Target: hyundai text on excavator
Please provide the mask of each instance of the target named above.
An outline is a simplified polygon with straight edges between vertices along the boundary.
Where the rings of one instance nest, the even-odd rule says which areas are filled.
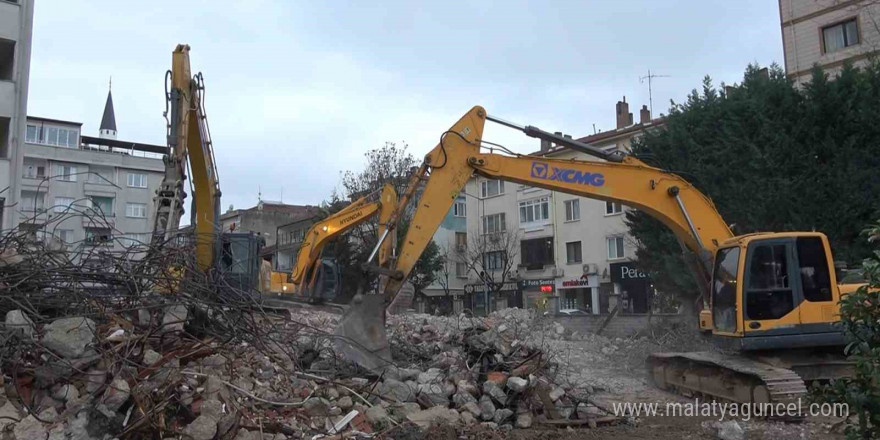
[[[392,185],[386,183],[382,188],[357,200],[338,212],[314,223],[304,235],[291,272],[272,272],[269,292],[285,297],[304,298],[315,302],[332,299],[338,294],[341,283],[341,275],[335,263],[322,257],[324,247],[332,239],[348,231],[378,214],[378,233],[381,238],[388,229],[389,221],[397,206],[397,193]],[[378,249],[378,261],[380,265],[387,265],[393,248],[393,240],[384,240]]]
[[[399,254],[380,293],[362,298],[363,310],[351,307],[337,332],[353,341],[344,348],[350,357],[370,368],[380,368],[389,356],[384,329],[379,323],[364,326],[365,314],[372,313],[375,320],[384,318],[384,310],[376,311],[376,302],[389,306],[446,214],[469,179],[476,175],[601,200],[624,204],[650,214],[672,230],[683,249],[696,255],[692,268],[703,291],[706,308],[700,314],[700,328],[710,331],[713,339],[738,352],[655,353],[647,360],[651,378],[660,387],[742,403],[786,403],[796,401],[806,393],[805,381],[847,376],[851,366],[841,358],[842,333],[832,325],[838,320],[838,300],[859,286],[838,284],[828,239],[822,232],[759,233],[734,236],[708,197],[678,175],[650,166],[624,152],[603,150],[529,126],[519,126],[491,116],[480,106],[473,108],[441,136],[440,142],[425,158],[400,201],[406,204],[417,186],[424,185]],[[586,154],[603,161],[565,160],[537,156],[484,153],[480,151],[484,125],[487,120]]]

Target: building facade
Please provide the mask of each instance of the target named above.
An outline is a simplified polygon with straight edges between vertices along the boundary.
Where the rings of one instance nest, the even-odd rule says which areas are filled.
[[[435,279],[414,301],[413,308],[420,313],[458,313],[471,306],[466,302],[465,287],[468,283],[468,267],[461,254],[466,249],[468,240],[468,204],[465,196],[458,196],[433,237],[433,241],[440,248],[440,254],[444,261],[443,269],[435,274]]]
[[[799,84],[810,80],[811,71],[816,64],[829,74],[835,74],[848,62],[857,65],[867,63],[870,57],[878,52],[880,45],[880,4],[872,0],[779,0],[779,6],[785,63],[786,75]]]
[[[649,279],[634,267],[635,242],[628,234],[625,218],[626,206],[513,183],[476,177],[465,186],[466,231],[457,233],[456,243],[466,243],[472,249],[465,255],[458,254],[469,270],[464,278],[462,305],[479,315],[504,307],[544,308],[548,311],[575,314],[604,314],[618,306],[620,313],[648,313],[652,293]],[[624,97],[616,106],[617,129],[577,139],[582,142],[607,151],[628,151],[633,140],[644,132],[662,126],[666,119],[652,119],[646,105],[640,111],[639,122],[635,124]],[[531,154],[559,159],[600,160],[579,152],[543,141],[540,150]],[[473,237],[484,237],[502,233],[505,238],[489,244]],[[479,271],[491,271],[490,276],[478,276]],[[473,246],[485,246],[478,253],[473,252]],[[488,286],[487,279],[491,279],[495,287]],[[483,258],[475,265],[474,258]]]
[[[107,252],[118,252],[150,241],[153,198],[164,174],[164,166],[161,158],[167,147],[115,140],[115,122],[112,137],[90,137],[81,134],[81,123],[29,116],[24,132],[25,144],[22,171],[16,177],[20,183],[20,202],[16,207],[20,228],[32,231],[36,234],[61,240],[72,253],[92,256]],[[102,131],[107,131],[106,118],[102,123]]]
[[[295,253],[299,246],[299,242],[294,242],[290,224],[313,218],[318,212],[318,207],[306,205],[293,205],[260,199],[255,207],[244,209],[230,209],[220,215],[220,227],[223,232],[254,232],[261,236],[266,241],[261,253],[265,260],[271,261],[275,270],[283,271],[291,266],[294,261],[288,258],[292,255],[295,260]],[[282,252],[278,254],[278,248],[283,248]]]
[[[26,123],[33,16],[33,0],[0,0],[0,229],[8,230],[13,228],[19,223],[15,207],[19,204],[20,180],[16,177],[21,174],[23,159],[23,135]]]

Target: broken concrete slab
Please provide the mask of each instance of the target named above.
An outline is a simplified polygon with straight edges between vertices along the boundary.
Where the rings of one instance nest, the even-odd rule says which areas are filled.
[[[44,334],[42,340],[43,345],[63,357],[69,359],[78,359],[91,352],[86,350],[95,342],[95,331],[96,327],[95,322],[88,318],[82,317],[61,318],[43,327]]]

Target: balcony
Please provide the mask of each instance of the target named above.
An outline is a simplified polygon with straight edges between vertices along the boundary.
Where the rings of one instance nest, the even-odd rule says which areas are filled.
[[[106,214],[102,216],[90,210],[82,218],[82,226],[86,228],[111,229],[115,228],[115,214]]]

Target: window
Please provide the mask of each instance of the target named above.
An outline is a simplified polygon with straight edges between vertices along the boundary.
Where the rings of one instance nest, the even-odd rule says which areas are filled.
[[[746,304],[745,308],[747,319],[755,320],[776,319],[780,318],[788,313],[794,308],[793,295],[789,274],[789,262],[787,245],[782,243],[752,245],[749,250],[750,255],[746,283]]]
[[[715,329],[726,332],[736,332],[737,317],[736,312],[737,288],[737,276],[740,252],[740,247],[734,247],[719,250],[716,256],[712,285],[713,322]]]
[[[71,243],[73,240],[73,230],[63,229],[56,229],[55,233],[60,240],[65,243]]]
[[[461,232],[455,232],[455,244],[457,252],[464,252],[467,247],[467,233]]]
[[[483,253],[483,266],[484,270],[499,270],[503,269],[506,261],[506,256],[504,251],[494,251]]]
[[[36,178],[37,176],[37,171],[36,166],[32,165],[25,165],[24,170],[23,177],[28,178]]]
[[[609,260],[612,260],[625,258],[624,245],[624,237],[620,236],[610,237],[606,238],[607,246],[607,255]]]
[[[74,198],[64,197],[55,197],[54,202],[54,212],[64,212],[71,208],[74,202]]]
[[[132,173],[128,173],[128,179],[127,183],[129,187],[143,188],[147,188],[147,178],[146,174]]]
[[[466,278],[467,274],[467,267],[465,263],[461,262],[456,262],[455,265],[455,273],[456,277],[461,278]]]
[[[43,143],[48,145],[72,148],[76,148],[78,134],[76,130],[72,130],[58,127],[49,126],[42,130],[45,138]]]
[[[572,199],[564,202],[565,208],[565,221],[576,221],[580,220],[579,199]]]
[[[567,260],[568,264],[582,263],[582,246],[580,240],[575,242],[570,242],[566,243],[566,248]]]
[[[606,215],[613,215],[618,214],[622,212],[622,208],[621,204],[612,202],[605,202],[606,207],[605,214]]]
[[[85,243],[91,245],[96,245],[110,242],[112,239],[112,235],[110,229],[98,228],[86,228],[86,239]]]
[[[521,265],[526,267],[527,270],[539,270],[543,269],[545,265],[551,265],[554,263],[553,240],[552,236],[543,238],[524,240],[521,241],[521,252],[522,260]]]
[[[536,199],[519,202],[520,223],[530,223],[549,220],[549,197],[544,197]]]
[[[803,237],[797,239],[797,250],[801,282],[804,298],[808,301],[814,302],[821,301],[832,301],[830,277],[824,246],[820,238],[816,237]]]
[[[453,215],[456,217],[466,217],[466,202],[464,201],[456,201],[453,206]]]
[[[113,197],[89,196],[90,203],[92,209],[105,216],[113,216]]]
[[[847,21],[823,28],[822,32],[824,52],[829,53],[834,52],[859,43],[859,33],[856,19],[852,19]]]
[[[60,165],[56,165],[56,169],[55,174],[58,179],[62,181],[73,182],[77,182],[77,166]]]
[[[483,234],[490,234],[502,232],[506,231],[505,213],[501,213],[497,214],[489,215],[482,217]]]
[[[147,209],[146,204],[140,203],[126,203],[126,216],[133,218],[146,218],[146,211]]]
[[[31,143],[39,143],[39,127],[35,125],[28,124],[26,130],[26,142]]]
[[[72,129],[53,126],[42,126],[28,124],[26,128],[26,142],[31,143],[36,143],[55,146],[59,146],[69,148],[78,148],[78,139],[79,133],[77,129]]]
[[[481,182],[481,197],[485,198],[499,195],[504,193],[504,182],[500,180],[488,180]]]
[[[40,211],[44,209],[44,193],[33,191],[21,191],[21,211]]]

